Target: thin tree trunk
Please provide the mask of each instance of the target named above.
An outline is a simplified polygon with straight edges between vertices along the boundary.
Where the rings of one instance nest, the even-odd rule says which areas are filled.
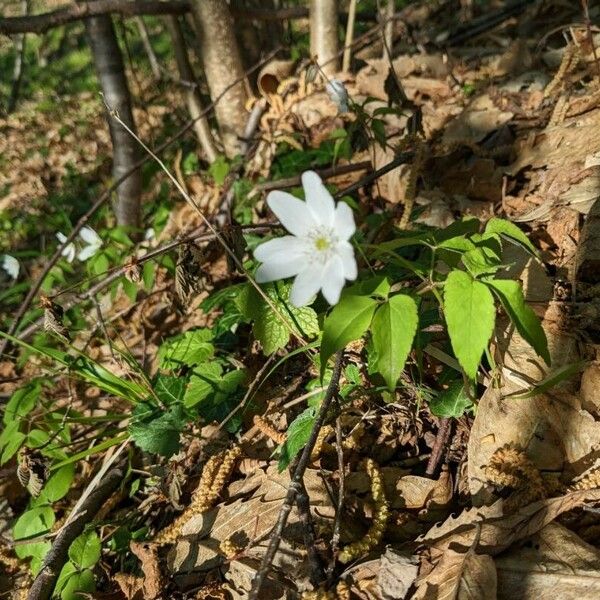
[[[339,42],[338,37],[338,11],[337,0],[310,0],[310,45],[311,55],[317,59],[317,61],[327,76],[332,76],[338,71],[339,60],[337,55]]]
[[[170,36],[180,79],[185,83],[185,95],[189,113],[194,123],[194,130],[208,161],[213,163],[218,154],[207,118],[203,114],[203,108],[196,78],[190,64],[184,37],[180,23],[177,16],[172,15],[166,17],[166,23]]]
[[[356,9],[356,4],[357,0],[350,0],[348,18],[344,46],[342,65],[342,71],[347,72],[350,70],[352,51],[352,45],[354,36],[354,32]]]
[[[118,44],[114,27],[110,16],[103,15],[86,19],[85,26],[104,100],[111,110],[117,111],[124,123],[134,131],[136,130],[131,107],[131,100],[120,49]],[[140,224],[140,203],[142,188],[141,172],[137,170],[117,188],[117,200],[115,204],[115,211],[118,225],[137,228]],[[140,159],[138,143],[122,126],[107,114],[113,149],[113,176],[116,180],[129,170]]]
[[[217,102],[215,110],[226,155],[231,157],[239,153],[240,149],[239,135],[243,132],[247,117],[246,105],[247,97],[246,87],[243,80],[244,74],[241,57],[234,33],[233,20],[226,0],[192,0],[192,8],[200,41],[201,55],[212,100]]]
[[[382,10],[382,14],[384,23],[384,39],[383,58],[385,59],[392,56],[393,37],[394,23],[393,18],[395,10],[395,4],[394,0],[387,0],[387,6]]]
[[[162,74],[159,62],[152,46],[146,25],[142,17],[137,15],[135,18],[136,25],[146,54],[155,80],[159,82],[162,78]]]
[[[23,72],[26,48],[26,33],[17,35],[14,43],[15,51],[15,61],[13,69],[12,84],[6,112],[10,113],[15,110],[18,99],[23,76]],[[21,4],[23,16],[29,15],[30,4],[29,0],[23,0]]]

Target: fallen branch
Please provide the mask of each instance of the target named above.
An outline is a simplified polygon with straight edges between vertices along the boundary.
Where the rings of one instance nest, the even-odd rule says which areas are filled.
[[[184,14],[190,11],[190,4],[188,0],[97,0],[93,2],[87,2],[70,5],[50,12],[23,17],[0,18],[0,33],[8,35],[23,33],[32,33],[41,34],[53,28],[75,21],[90,17],[112,13],[124,16]]]
[[[28,600],[49,600],[54,590],[57,579],[68,556],[68,550],[72,542],[83,532],[86,525],[91,521],[102,506],[112,494],[123,480],[124,473],[122,468],[114,468],[103,477],[97,488],[93,490],[72,517],[68,525],[63,528],[55,539],[43,562],[42,567],[31,586],[28,596]]]
[[[279,513],[277,522],[272,532],[270,543],[253,580],[248,600],[258,600],[261,587],[270,570],[281,541],[282,534],[297,496],[302,490],[302,481],[310,460],[312,452],[331,405],[333,398],[337,396],[339,388],[339,381],[342,369],[343,351],[339,351],[335,357],[335,363],[331,379],[314,424],[308,441],[298,461],[284,501]]]

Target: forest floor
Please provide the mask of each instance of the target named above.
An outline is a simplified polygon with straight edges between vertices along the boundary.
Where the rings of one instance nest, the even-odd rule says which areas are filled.
[[[5,404],[0,446],[0,594],[22,594],[69,523],[65,519],[104,486],[108,489],[75,546],[54,567],[62,571],[56,590],[66,600],[80,591],[108,599],[247,598],[273,536],[280,542],[258,598],[389,599],[597,598],[600,593],[600,474],[597,464],[600,441],[600,202],[600,39],[575,4],[550,1],[535,3],[478,38],[455,30],[456,15],[434,3],[418,3],[396,26],[392,60],[384,55],[380,36],[355,52],[352,72],[338,74],[355,109],[343,113],[306,65],[288,73],[275,93],[264,94],[265,112],[245,161],[219,160],[205,169],[191,133],[178,139],[163,155],[174,177],[207,215],[216,215],[227,196],[250,249],[273,224],[264,199],[269,189],[298,189],[302,171],[315,168],[337,192],[359,187],[346,193],[364,229],[382,215],[404,234],[446,228],[470,216],[484,222],[497,215],[516,223],[540,252],[538,260],[517,245],[503,248],[504,278],[522,281],[526,301],[541,320],[552,361],[549,368],[499,310],[491,348],[478,375],[475,399],[455,391],[463,377],[436,317],[419,322],[419,340],[394,391],[386,390],[368,371],[369,342],[353,340],[322,381],[310,350],[282,327],[265,305],[261,314],[240,299],[244,279],[204,228],[204,222],[151,160],[144,166],[146,239],[133,246],[105,206],[90,222],[103,240],[100,249],[85,263],[60,258],[42,288],[50,301],[27,312],[28,343],[0,360],[0,395]],[[0,243],[21,262],[20,280],[0,290],[4,329],[56,245],[56,232],[67,233],[110,181],[110,139],[95,90],[71,90],[60,97],[43,90],[0,121]],[[156,88],[146,73],[132,74],[139,137],[154,148],[186,122],[184,102],[175,85]],[[333,390],[334,396],[285,527],[273,534],[291,486],[293,472],[322,402]],[[378,177],[369,175],[408,151],[407,161]],[[315,312],[293,315],[319,331]],[[192,235],[203,243],[197,249],[178,242]],[[398,80],[406,97],[402,110],[393,109],[399,99]],[[54,323],[54,335],[43,331],[43,315]],[[222,229],[235,245],[238,228]],[[366,140],[354,135],[368,122]],[[144,395],[147,384],[160,411]],[[453,46],[439,48],[448,32]],[[142,257],[161,247],[154,261]]]

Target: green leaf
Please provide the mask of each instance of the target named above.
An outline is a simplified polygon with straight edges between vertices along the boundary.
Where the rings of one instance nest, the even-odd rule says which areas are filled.
[[[68,492],[74,479],[75,471],[75,464],[70,464],[62,467],[53,473],[44,486],[38,500],[44,502],[53,503],[64,497]]]
[[[538,355],[542,357],[549,366],[551,361],[546,336],[539,319],[531,307],[526,304],[522,289],[520,282],[510,280],[492,279],[488,279],[483,281],[492,289],[499,299],[508,315],[520,334],[534,349]]]
[[[260,341],[265,355],[269,355],[282,348],[287,344],[290,336],[290,328],[300,336],[315,337],[319,332],[318,319],[315,311],[310,307],[296,308],[289,301],[289,296],[291,289],[291,284],[278,282],[264,285],[262,289],[276,308],[279,314],[274,311],[258,293],[253,286],[247,285],[239,295],[236,301],[240,310],[245,317],[253,321],[253,331],[256,338]]]
[[[55,516],[51,507],[47,506],[42,506],[26,510],[17,520],[13,529],[13,534],[15,541],[40,536],[49,532],[54,524],[55,520]],[[40,561],[44,558],[51,545],[50,542],[44,541],[24,544],[19,544],[14,547],[16,555],[20,558],[37,557]]]
[[[168,457],[176,453],[179,449],[180,444],[179,439],[185,424],[182,407],[178,405],[173,405],[166,414],[147,403],[140,403],[135,409],[128,430],[134,441],[142,450]]]
[[[309,407],[296,417],[289,426],[287,432],[286,440],[280,449],[278,466],[280,473],[288,466],[307,443],[316,418],[316,407]]]
[[[19,418],[26,416],[34,407],[38,400],[41,389],[41,385],[39,381],[33,381],[14,391],[6,405],[5,411],[3,417],[3,423],[8,424]]]
[[[203,362],[213,356],[214,352],[214,347],[212,343],[213,336],[210,329],[194,329],[169,339],[161,345],[158,352],[158,356],[162,368],[171,369],[175,369],[183,365],[192,366]]]
[[[381,374],[390,390],[394,389],[399,376],[402,371],[411,348],[416,331],[418,322],[417,304],[411,296],[399,294],[394,296],[387,302],[378,308],[372,320],[371,331],[374,354],[374,359],[370,365],[371,369]]]
[[[361,337],[367,330],[370,324],[378,302],[370,297],[350,295],[343,295],[340,301],[332,310],[324,321],[324,326],[320,357],[321,361],[321,377],[323,376],[328,360],[335,352],[344,348],[348,343]]]
[[[2,453],[0,457],[0,465],[2,465],[9,461],[18,451],[26,438],[26,435],[19,431],[20,424],[20,420],[15,420],[3,429],[0,435],[0,449],[2,449]]]
[[[54,595],[60,594],[66,584],[73,574],[77,572],[77,568],[71,561],[67,561],[63,567],[60,573],[56,583],[54,591]]]
[[[159,374],[155,379],[153,386],[154,392],[162,403],[166,405],[170,405],[182,400],[185,392],[187,383],[186,378]]]
[[[230,171],[230,166],[225,156],[220,155],[210,164],[208,171],[214,180],[217,185],[223,185],[227,176]]]
[[[95,583],[92,571],[88,569],[84,569],[83,571],[73,573],[66,582],[61,592],[61,600],[82,600],[85,596],[85,594],[93,592],[95,589]]]
[[[101,543],[99,538],[95,531],[91,530],[80,535],[74,540],[69,548],[68,553],[69,557],[73,563],[81,569],[93,567],[99,560],[101,555]]]
[[[218,362],[214,362],[203,364],[195,368],[190,378],[190,382],[186,391],[183,402],[186,407],[191,408],[204,400],[217,391],[222,373],[222,367]]]
[[[563,366],[552,372],[542,380],[534,385],[529,391],[521,394],[517,392],[516,395],[509,395],[504,397],[516,400],[527,399],[545,393],[550,389],[559,384],[570,379],[577,374],[585,369],[590,364],[586,361],[579,361],[579,362]]]
[[[534,256],[539,257],[539,252],[531,242],[526,235],[518,226],[511,222],[504,219],[493,217],[486,223],[485,233],[493,233],[498,234],[522,246],[534,255]]]
[[[462,381],[455,381],[449,386],[447,390],[443,391],[430,401],[429,408],[435,416],[448,418],[452,417],[457,418],[463,415],[466,411],[473,408],[473,403],[466,393]]]
[[[460,364],[469,378],[475,379],[480,361],[483,353],[488,344],[494,329],[495,317],[494,299],[486,285],[474,279],[466,272],[455,270],[448,275],[444,288],[444,311],[449,335],[454,353]]]

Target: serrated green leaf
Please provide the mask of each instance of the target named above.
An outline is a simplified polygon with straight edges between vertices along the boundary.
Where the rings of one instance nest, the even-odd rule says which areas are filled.
[[[494,329],[495,317],[495,310],[493,297],[486,285],[474,279],[466,272],[455,270],[448,275],[444,288],[444,311],[450,339],[454,353],[460,364],[469,378],[475,379],[480,361],[483,353],[488,344]]]
[[[175,369],[182,366],[192,366],[203,362],[209,359],[214,353],[214,347],[212,343],[212,332],[208,329],[194,329],[169,339],[162,344],[159,349],[158,355],[162,368]]]
[[[399,294],[390,298],[388,302],[380,306],[375,313],[371,326],[372,344],[374,351],[374,359],[370,365],[371,369],[381,374],[390,390],[394,389],[399,376],[402,371],[411,348],[416,331],[418,322],[417,304],[412,297],[404,294]]]
[[[321,364],[321,376],[322,378],[329,359],[335,352],[342,349],[350,342],[360,338],[367,330],[370,324],[378,302],[370,297],[350,295],[344,295],[338,304],[334,307],[325,320],[320,356]]]
[[[462,381],[455,381],[445,390],[432,399],[429,403],[429,408],[434,415],[444,418],[458,418],[464,414],[467,410],[472,409],[473,403],[466,393]]]
[[[70,560],[81,569],[93,567],[99,560],[101,555],[101,543],[99,538],[95,531],[91,530],[82,534],[75,539],[69,548],[68,553]]]
[[[280,449],[278,467],[280,472],[287,468],[297,455],[307,443],[316,418],[316,407],[309,407],[296,417],[289,426],[287,431],[286,440]]]
[[[291,287],[289,283],[278,282],[265,285],[261,288],[276,308],[279,315],[274,311],[252,286],[247,285],[238,296],[236,302],[241,312],[248,319],[253,321],[253,333],[262,345],[264,354],[268,355],[284,347],[288,342],[290,335],[290,328],[301,336],[313,337],[319,334],[318,318],[315,311],[310,307],[296,308],[288,301]]]
[[[181,401],[186,390],[187,384],[186,378],[182,377],[158,374],[153,383],[153,389],[156,395],[163,404],[168,405]]]
[[[214,361],[200,365],[194,369],[187,389],[183,401],[186,407],[191,408],[204,400],[217,391],[222,373],[222,367],[218,362]]]
[[[511,222],[504,219],[494,217],[487,222],[485,229],[485,233],[492,233],[501,235],[522,246],[538,258],[539,252],[531,242],[526,235],[518,226]]]
[[[69,464],[57,469],[50,477],[44,486],[40,494],[39,499],[42,502],[53,503],[64,497],[70,489],[75,475],[75,464]]]
[[[54,594],[60,594],[67,582],[73,574],[77,572],[77,568],[71,561],[67,561],[63,567],[60,573],[55,586]]]
[[[169,457],[178,451],[180,434],[185,425],[182,407],[174,404],[166,413],[146,403],[140,403],[135,409],[128,430],[135,443],[143,450]]]
[[[0,434],[0,449],[2,449],[2,453],[0,457],[0,465],[2,465],[9,461],[18,451],[24,442],[26,437],[26,435],[19,431],[20,421],[16,420],[4,428]]]
[[[511,280],[491,279],[483,280],[492,289],[499,299],[508,315],[522,337],[531,345],[538,355],[542,357],[549,366],[551,361],[546,336],[539,319],[531,307],[526,304],[521,285],[519,282]]]

